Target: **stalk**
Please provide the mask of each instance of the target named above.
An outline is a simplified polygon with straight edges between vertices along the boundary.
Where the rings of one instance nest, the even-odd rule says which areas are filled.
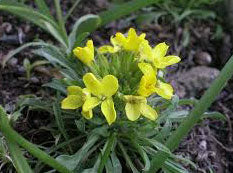
[[[233,74],[233,57],[232,55],[229,61],[228,61],[222,70],[219,75],[202,97],[191,112],[187,119],[183,122],[180,125],[177,129],[168,139],[166,143],[166,146],[172,151],[173,151],[177,148],[184,137],[188,135],[189,131],[193,128],[200,119],[203,114],[210,106],[214,101],[218,94],[219,94]],[[152,160],[152,165],[148,173],[153,173],[159,170],[163,164],[169,156],[168,154],[164,153],[160,150],[154,157]]]
[[[10,141],[12,141],[16,143],[27,150],[30,153],[46,164],[47,164],[52,167],[58,171],[62,173],[72,173],[67,168],[62,165],[53,158],[40,149],[35,145],[31,143],[25,139],[21,136],[14,130],[12,128],[9,124],[9,122],[5,112],[1,106],[0,107],[0,129],[4,136]]]

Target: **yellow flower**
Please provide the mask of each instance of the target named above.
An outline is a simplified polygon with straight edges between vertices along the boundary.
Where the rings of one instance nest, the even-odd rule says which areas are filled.
[[[90,119],[94,116],[93,115],[92,109],[97,106],[101,103],[101,109],[109,125],[111,125],[116,119],[116,112],[114,107],[114,103],[112,97],[117,91],[118,89],[118,82],[117,78],[112,75],[108,75],[103,78],[102,80],[98,80],[92,73],[88,73],[84,75],[83,79],[84,83],[87,88],[83,89],[77,86],[72,86],[68,87],[68,95],[62,102],[62,109],[76,109],[82,106],[82,114],[86,119]],[[94,97],[90,95],[93,93]]]
[[[168,66],[178,63],[181,59],[177,56],[172,55],[166,56],[169,46],[164,43],[164,42],[157,45],[152,49],[148,43],[143,42],[140,46],[140,59],[144,61],[145,60],[153,63],[153,64],[156,68],[163,69],[167,67]]]
[[[141,115],[142,115],[147,118],[151,120],[156,120],[158,116],[157,113],[151,106],[147,105],[147,101],[146,98],[141,96],[125,95],[124,97],[126,101],[126,105],[125,108],[126,114],[129,120],[133,121],[137,120],[140,116]]]
[[[157,71],[153,69],[153,68],[150,64],[146,63],[139,63],[138,66],[143,73],[144,75],[142,77],[139,85],[138,94],[142,96],[147,97],[154,93],[155,93],[157,80],[156,77]]]
[[[93,62],[94,58],[94,49],[93,42],[92,40],[88,40],[86,44],[86,47],[82,48],[83,47],[78,47],[73,50],[74,55],[81,61],[85,64],[89,66]]]
[[[88,112],[101,103],[101,110],[105,117],[109,125],[111,125],[116,119],[116,112],[114,107],[114,103],[112,97],[117,91],[118,89],[118,82],[117,78],[112,75],[106,75],[102,80],[98,80],[92,73],[88,73],[84,75],[83,79],[84,83],[87,88],[95,97],[88,97],[83,106],[83,110],[84,112]]]
[[[125,49],[123,50],[130,51],[139,52],[140,44],[144,42],[148,43],[148,42],[145,38],[146,34],[144,33],[138,36],[135,30],[136,29],[131,28],[130,29],[128,32],[128,36],[126,37],[121,33],[116,33],[115,37],[111,37],[111,44],[114,46],[107,45],[100,47],[99,50],[100,53],[114,53],[120,50],[121,49]]]
[[[163,82],[159,80],[158,81],[156,77],[157,73],[157,70],[152,68],[151,64],[147,63],[139,63],[138,65],[140,69],[144,75],[142,77],[139,85],[138,94],[141,96],[147,97],[154,93],[156,93],[160,96],[166,99],[171,99],[173,95],[173,89],[171,85]]]
[[[61,105],[62,109],[76,109],[82,106],[84,106],[83,105],[87,99],[91,97],[91,93],[89,92],[87,88],[82,89],[81,87],[77,86],[70,86],[66,89],[68,90],[68,95],[64,100],[63,98],[62,103]],[[82,115],[87,119],[91,119],[93,116],[92,110],[90,110],[86,112],[82,111]]]

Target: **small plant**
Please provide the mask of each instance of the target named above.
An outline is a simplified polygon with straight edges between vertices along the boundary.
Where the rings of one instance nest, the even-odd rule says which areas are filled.
[[[35,67],[44,65],[49,64],[49,62],[44,60],[39,60],[32,63],[28,60],[30,59],[25,58],[23,62],[23,65],[26,71],[26,78],[28,81],[31,77],[31,72]]]
[[[158,20],[162,17],[166,17],[172,24],[176,26],[180,26],[184,21],[189,21],[193,19],[214,19],[218,16],[215,12],[211,7],[215,7],[217,3],[221,2],[223,0],[213,0],[215,1],[207,0],[188,0],[190,1],[182,0],[165,0],[158,4],[157,4],[153,7],[146,9],[144,13],[138,15],[137,19],[135,20],[139,23],[143,23],[141,22],[148,23],[152,23],[150,22],[158,23]]]
[[[10,154],[15,158],[14,163],[18,172],[32,172],[30,165],[37,172],[54,171],[45,167],[45,163],[61,173],[78,172],[119,172],[131,171],[135,173],[142,172],[152,172],[161,168],[163,172],[188,172],[181,163],[189,164],[195,170],[196,166],[188,160],[171,153],[195,123],[206,117],[223,118],[221,113],[203,113],[213,101],[215,96],[221,91],[222,87],[232,74],[231,67],[233,60],[224,69],[220,76],[200,102],[189,99],[180,100],[174,93],[172,86],[166,82],[166,67],[178,63],[180,58],[174,55],[167,55],[168,45],[161,43],[152,48],[145,38],[145,34],[137,35],[135,30],[131,28],[127,35],[118,33],[110,38],[111,45],[105,45],[95,49],[92,40],[88,40],[85,47],[76,47],[73,51],[73,56],[69,57],[69,62],[62,58],[63,65],[62,72],[64,79],[56,79],[45,85],[56,90],[56,97],[52,97],[45,100],[31,97],[26,97],[18,102],[19,111],[27,107],[31,110],[42,110],[54,115],[55,119],[48,130],[53,134],[56,141],[54,145],[47,148],[47,154],[23,138],[10,127],[10,123],[4,111],[0,107],[0,130],[11,145]],[[18,145],[24,148],[40,161],[29,165],[22,155]],[[194,105],[198,106],[189,115],[189,111],[178,110],[179,105]],[[79,67],[78,72],[73,67]],[[11,116],[11,121],[15,118]]]

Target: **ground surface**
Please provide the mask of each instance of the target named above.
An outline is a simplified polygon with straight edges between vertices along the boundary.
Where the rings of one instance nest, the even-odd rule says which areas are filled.
[[[232,51],[231,38],[226,30],[220,39],[214,39],[216,26],[215,21],[202,21],[196,20],[189,22],[190,40],[187,46],[183,45],[182,37],[187,25],[182,25],[178,27],[170,25],[166,20],[162,20],[157,24],[143,25],[139,26],[135,24],[134,20],[130,20],[126,22],[119,20],[93,33],[91,37],[93,38],[96,45],[108,43],[109,37],[117,31],[125,32],[129,27],[137,27],[139,31],[147,33],[147,38],[153,44],[165,41],[171,45],[170,52],[178,55],[182,58],[182,62],[178,65],[170,69],[172,74],[168,77],[176,89],[179,96],[185,98],[195,97],[199,98],[217,75],[222,67],[230,56]],[[232,105],[233,99],[233,82],[231,81],[217,99],[210,109],[215,111],[219,111],[225,114],[227,118],[226,122],[214,120],[206,120],[195,127],[187,138],[183,142],[180,147],[176,152],[189,158],[193,161],[198,164],[198,170],[194,172],[210,172],[210,170],[219,173],[230,173],[233,169],[233,158],[232,154],[233,134],[232,128],[233,114],[233,109]],[[7,65],[4,69],[0,69],[0,104],[4,105],[9,114],[14,110],[16,101],[20,95],[31,94],[42,97],[48,97],[50,93],[40,86],[48,81],[56,74],[53,68],[49,66],[41,67],[33,70],[30,80],[25,79],[25,70],[22,64],[24,58],[29,58],[32,62],[39,58],[33,56],[28,49],[9,61]],[[17,18],[5,13],[0,12],[0,61],[9,51],[14,49],[26,42],[31,41],[36,38],[40,38],[46,41],[53,41],[48,35],[38,28]],[[39,127],[48,124],[50,120],[47,116],[33,114],[33,116],[29,115],[22,116],[22,120],[16,125],[16,129],[33,142],[38,143],[44,142],[51,137],[42,130],[38,131]],[[110,5],[103,0],[96,0],[81,4],[72,17],[66,28],[71,28],[72,24],[78,16],[90,13],[97,13]],[[64,1],[63,8],[65,12],[70,5],[68,2]]]

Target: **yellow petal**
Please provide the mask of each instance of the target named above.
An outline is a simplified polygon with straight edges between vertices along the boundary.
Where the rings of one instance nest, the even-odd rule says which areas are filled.
[[[141,70],[143,74],[148,76],[151,75],[149,76],[154,76],[155,78],[157,71],[156,73],[156,69],[155,71],[152,66],[148,63],[138,63],[138,66],[140,70]]]
[[[82,91],[83,100],[85,100],[90,97],[91,97],[91,95],[90,91],[86,88],[85,87]]]
[[[157,78],[156,80],[155,76],[147,76],[145,75],[141,78],[138,91],[138,94],[141,96],[147,97],[154,93],[156,90],[156,84]]]
[[[62,100],[61,107],[63,109],[76,109],[82,106],[83,104],[82,96],[80,95],[69,95],[69,96]]]
[[[94,111],[90,110],[86,112],[82,111],[82,115],[87,119],[91,119],[93,116],[93,112]]]
[[[103,87],[104,92],[103,93],[104,96],[109,97],[110,97],[116,93],[118,89],[118,81],[116,77],[112,75],[106,75],[101,82]]]
[[[150,106],[146,104],[141,104],[140,111],[143,116],[151,120],[156,120],[158,116],[157,112]]]
[[[140,44],[143,42],[147,42],[149,41],[145,40],[145,36],[147,36],[145,34],[141,34],[139,37],[136,32],[133,28],[130,28],[130,30],[128,32],[127,42],[124,48],[127,50],[132,51],[139,52]]]
[[[138,104],[126,103],[125,109],[127,118],[132,121],[133,121],[137,120],[140,116],[140,104]]]
[[[160,81],[157,81],[156,91],[155,92],[160,96],[166,99],[171,99],[173,95],[173,89],[171,85]]]
[[[137,104],[146,103],[147,101],[145,97],[140,96],[128,95],[124,95],[124,99],[125,99],[127,103]]]
[[[127,40],[126,40],[125,36],[121,33],[117,33],[116,32],[115,37],[111,37],[110,42],[111,40],[112,45],[115,47],[119,46],[120,47],[124,47],[124,45],[125,45]]]
[[[177,56],[172,56],[174,55],[170,56],[166,56],[160,59],[162,60],[160,62],[158,66],[157,64],[157,68],[162,68],[160,69],[166,68],[166,67],[177,63],[180,62],[181,59]]]
[[[68,94],[69,95],[82,95],[82,91],[83,89],[81,87],[77,86],[70,86],[67,88]]]
[[[106,45],[104,46],[103,46],[98,49],[99,53],[103,54],[108,53],[115,53],[114,47],[112,46]]]
[[[93,41],[91,40],[89,40],[86,45],[86,47],[82,48],[83,47],[78,47],[73,50],[74,55],[81,61],[85,64],[88,65],[90,65],[94,59],[94,50]]]
[[[109,125],[111,125],[114,121],[115,123],[116,117],[116,112],[114,107],[114,103],[112,99],[113,98],[109,98],[105,100],[104,100],[101,105],[101,110],[103,113]]]
[[[91,73],[87,73],[83,76],[83,80],[85,85],[90,92],[96,96],[100,96],[101,95],[103,90],[101,82]]]
[[[91,98],[87,98],[84,103],[82,107],[83,112],[87,112],[95,107],[100,104],[101,100],[96,97],[89,97]]]
[[[152,49],[148,42],[142,42],[139,47],[140,56],[140,60],[142,61],[146,60],[149,61],[153,61],[153,56]]]
[[[155,48],[153,50],[153,55],[154,59],[158,59],[163,58],[166,54],[169,47],[164,41],[163,43],[161,43],[155,46]]]
[[[94,52],[94,48],[93,41],[92,40],[88,40],[86,44],[86,47],[89,48],[90,51],[93,52]]]

